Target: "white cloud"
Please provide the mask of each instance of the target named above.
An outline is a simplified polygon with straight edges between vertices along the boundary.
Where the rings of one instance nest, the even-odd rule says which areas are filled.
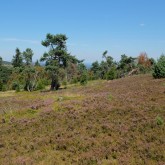
[[[25,39],[11,38],[4,38],[0,40],[11,42],[24,42],[32,44],[39,44],[42,42],[35,40],[29,40]]]

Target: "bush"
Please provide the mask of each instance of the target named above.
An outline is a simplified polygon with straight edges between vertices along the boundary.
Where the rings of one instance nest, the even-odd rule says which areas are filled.
[[[19,85],[15,88],[16,92],[20,92],[20,86]]]
[[[81,75],[80,80],[80,84],[82,85],[86,85],[88,80],[88,77],[86,72],[85,72]]]
[[[14,81],[12,84],[12,90],[16,90],[18,88],[19,84],[18,82]]]
[[[62,83],[62,85],[65,87],[63,88],[67,88],[67,81],[65,79]]]
[[[36,90],[41,90],[45,89],[45,85],[44,81],[40,80],[39,80],[37,84]]]
[[[156,119],[157,125],[163,125],[164,124],[164,120],[159,116],[157,116]]]
[[[140,73],[145,74],[150,72],[151,70],[152,72],[151,66],[150,68],[140,64],[139,66],[138,64],[138,66]]]
[[[0,90],[1,92],[3,88],[3,84],[1,80],[0,81]]]
[[[112,80],[117,78],[117,72],[115,67],[113,67],[107,72],[106,77],[107,80]]]
[[[158,61],[154,66],[153,71],[154,69],[153,73],[153,77],[156,78],[165,78],[165,57],[163,54],[158,60]]]
[[[78,81],[78,77],[75,76],[71,79],[70,83],[73,84],[77,84],[79,80]]]
[[[3,92],[7,91],[7,89],[5,85],[2,86],[2,90]]]

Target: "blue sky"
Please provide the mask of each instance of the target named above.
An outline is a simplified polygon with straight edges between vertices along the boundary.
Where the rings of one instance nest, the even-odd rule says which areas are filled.
[[[165,4],[165,0],[9,0],[0,0],[0,55],[5,60],[11,61],[13,55],[17,46],[22,52],[27,48],[31,48],[34,52],[34,60],[39,59],[46,50],[48,50],[41,45],[41,40],[44,40],[47,33],[57,34],[58,33],[63,33],[67,35],[68,39],[67,43],[68,51],[80,59],[85,59],[86,62],[92,62],[96,60],[100,61],[104,50],[108,50],[109,53],[117,62],[122,54],[135,57],[139,55],[142,52],[147,52],[148,56],[156,59],[163,53],[165,53],[165,14],[164,10]]]

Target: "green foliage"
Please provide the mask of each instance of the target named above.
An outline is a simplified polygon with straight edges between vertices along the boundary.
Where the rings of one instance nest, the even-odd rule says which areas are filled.
[[[80,78],[80,84],[82,85],[86,85],[88,80],[87,72],[83,72],[83,73]]]
[[[45,89],[45,85],[44,81],[40,80],[39,80],[35,89],[37,90],[41,90]]]
[[[24,80],[24,90],[29,91],[29,92],[34,90],[35,88],[36,83],[35,79],[35,75],[36,71],[34,67],[32,66],[26,66],[23,71],[22,73]]]
[[[122,56],[121,54],[121,60],[119,61],[118,68],[120,71],[121,69],[123,73],[126,73],[130,71],[134,68],[135,64],[135,58],[131,57],[132,56],[128,57],[127,55],[123,54]]]
[[[78,82],[78,77],[74,76],[71,81],[71,84],[77,84]]]
[[[18,85],[15,90],[17,91],[15,92],[20,92],[20,88],[19,83]]]
[[[3,60],[0,56],[0,91],[6,91],[7,87],[6,85],[8,81],[11,74],[11,68],[7,67],[8,66],[3,66]]]
[[[0,91],[4,90],[3,89],[3,84],[1,80],[0,81]]]
[[[115,67],[113,67],[107,72],[106,77],[107,80],[112,80],[117,78],[117,71]]]
[[[92,71],[94,75],[92,79],[98,79],[100,76],[100,66],[98,62],[99,61],[96,61],[92,63],[91,70]]]
[[[47,34],[46,38],[43,42],[42,40],[42,45],[46,47],[48,47],[51,49],[47,52],[49,53],[44,53],[44,54],[41,59],[41,61],[46,61],[46,69],[48,72],[50,76],[51,80],[51,90],[58,89],[60,85],[59,82],[59,69],[61,68],[65,68],[68,66],[68,62],[71,61],[71,57],[70,54],[67,53],[66,42],[67,38],[66,35],[62,34],[53,35],[51,34]]]
[[[4,85],[3,84],[2,89],[3,92],[7,91],[7,89],[6,85]]]
[[[164,124],[164,120],[159,116],[158,117],[157,115],[156,120],[157,125],[163,125]]]
[[[34,65],[35,66],[41,66],[38,60],[37,60]]]
[[[23,64],[23,59],[22,54],[18,48],[16,48],[15,52],[15,56],[13,56],[12,63],[13,67],[21,67]]]
[[[23,57],[25,61],[25,63],[27,66],[31,65],[32,62],[33,52],[30,48],[27,48],[26,51],[23,52]]]
[[[2,82],[6,84],[7,83],[12,72],[11,68],[5,66],[1,66],[0,69],[0,78],[2,81]]]
[[[0,68],[2,66],[3,60],[1,56],[0,57]]]
[[[154,65],[153,72],[153,77],[156,78],[165,78],[165,55],[162,55],[158,60],[158,62]]]
[[[12,90],[16,90],[18,88],[19,84],[17,81],[13,81],[12,84],[12,88],[11,86]]]
[[[67,88],[67,81],[65,79],[62,83],[62,85],[65,87],[63,88]]]
[[[138,66],[140,73],[145,74],[150,72],[151,70],[151,68],[146,67],[143,65],[138,65]]]

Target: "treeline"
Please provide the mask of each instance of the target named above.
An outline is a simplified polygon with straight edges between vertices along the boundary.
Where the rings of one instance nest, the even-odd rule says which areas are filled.
[[[121,58],[119,62],[114,61],[114,60],[109,54],[108,56],[108,51],[103,52],[101,62],[96,61],[92,63],[90,70],[85,66],[84,61],[78,59],[74,56],[67,52],[66,43],[67,39],[66,35],[62,34],[53,35],[51,34],[47,34],[46,39],[41,42],[42,45],[48,48],[48,51],[44,53],[42,57],[34,63],[32,59],[34,54],[32,49],[28,48],[22,52],[16,47],[15,54],[11,62],[11,65],[5,65],[2,58],[0,56],[0,91],[13,90],[19,91],[22,90],[28,91],[43,90],[46,86],[50,85],[50,90],[58,90],[61,84],[65,87],[71,83],[79,83],[85,85],[88,80],[95,80],[100,79],[111,80],[128,76],[135,74],[146,73],[152,72],[154,78],[165,78],[165,57],[163,54],[157,62],[152,58],[148,58],[147,53],[142,53],[136,58],[129,56],[125,55],[121,55]],[[40,62],[45,65],[40,66]]]

